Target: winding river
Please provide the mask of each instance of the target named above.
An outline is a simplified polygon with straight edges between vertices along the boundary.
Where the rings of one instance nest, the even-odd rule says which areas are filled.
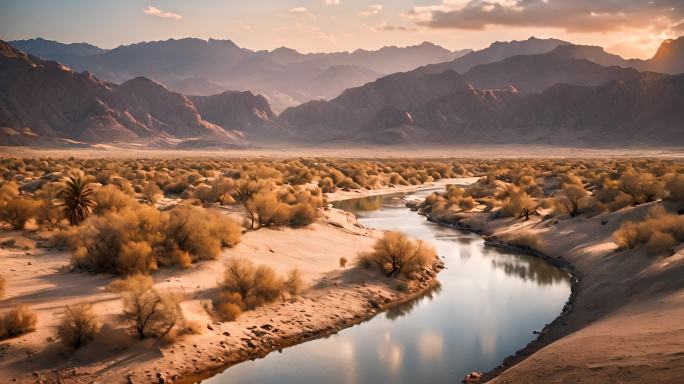
[[[447,268],[439,274],[440,287],[413,302],[396,307],[365,322],[328,337],[311,341],[270,354],[264,358],[239,364],[203,382],[207,384],[250,383],[419,383],[458,383],[470,370],[486,371],[495,367],[506,357],[525,345],[534,338],[533,331],[541,329],[559,314],[570,293],[569,278],[565,273],[536,258],[485,246],[482,239],[477,235],[439,226],[404,207],[402,195],[385,195],[337,202],[336,207],[354,212],[362,225],[385,230],[398,230],[431,243],[445,262]],[[410,199],[426,196],[429,190],[406,195]]]

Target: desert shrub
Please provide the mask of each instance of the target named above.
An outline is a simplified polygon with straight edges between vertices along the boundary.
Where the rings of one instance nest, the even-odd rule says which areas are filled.
[[[193,261],[215,259],[219,254],[223,246],[232,247],[240,241],[241,227],[233,219],[226,215],[221,214],[199,207],[187,205],[179,205],[170,211],[170,215],[165,230],[167,248],[176,248],[189,254]]]
[[[57,328],[57,333],[63,344],[73,349],[78,349],[92,341],[96,333],[100,330],[100,325],[97,321],[91,305],[84,303],[73,305],[65,307],[62,319]]]
[[[120,211],[111,211],[99,216],[92,216],[76,231],[70,234],[75,249],[73,261],[77,267],[93,272],[100,273],[105,272],[125,275],[140,273],[144,274],[157,269],[159,265],[180,265],[186,267],[196,261],[217,258],[223,246],[232,246],[239,242],[241,227],[228,216],[199,207],[182,204],[167,212],[161,212],[152,207],[136,203]]]
[[[0,340],[15,337],[36,330],[37,316],[25,305],[20,304],[0,316]]]
[[[143,184],[140,192],[143,197],[144,201],[150,204],[154,204],[160,200],[163,196],[163,192],[156,183],[149,181]]]
[[[148,337],[162,337],[168,335],[176,326],[180,326],[184,320],[182,311],[180,307],[180,295],[169,293],[159,294],[152,286],[153,282],[151,277],[142,275],[133,275],[122,281],[119,288],[124,301],[123,318],[131,324],[137,336],[141,340]]]
[[[641,222],[635,222],[627,221],[616,231],[612,235],[613,241],[618,245],[618,249],[631,249],[643,246],[646,252],[653,255],[665,253],[671,253],[676,245],[684,241],[684,216],[666,212],[660,205],[652,208],[647,216]]]
[[[639,204],[653,201],[664,196],[664,187],[662,181],[657,178],[651,173],[626,173],[620,178],[619,185],[620,190],[631,197],[635,204]]]
[[[348,259],[344,257],[340,257],[339,262],[340,267],[342,268],[346,268],[347,262],[348,264]]]
[[[252,309],[275,300],[281,295],[285,286],[283,279],[278,276],[273,269],[265,265],[255,265],[245,259],[234,259],[227,262],[223,280],[219,286],[219,291],[214,297],[212,301],[215,313],[227,320],[240,314],[236,309],[237,306],[241,311]],[[294,276],[287,276],[296,278],[291,283],[294,288],[299,284],[297,271]]]
[[[303,290],[305,285],[299,269],[296,268],[289,271],[285,280],[284,281],[284,287],[287,292],[290,296],[290,297],[294,297],[300,295]]]
[[[315,208],[309,204],[305,203],[300,203],[289,207],[287,214],[287,222],[290,226],[297,227],[306,226],[311,224],[315,219],[317,214]]]
[[[381,272],[385,273],[388,277],[408,274],[426,267],[436,258],[436,251],[432,247],[420,240],[414,241],[409,239],[405,234],[398,232],[386,232],[382,239],[378,239],[375,244],[372,251],[361,257],[367,259],[372,263],[376,265]]]
[[[530,215],[536,212],[538,205],[534,198],[532,198],[529,194],[518,187],[512,185],[497,195],[497,199],[504,200],[500,211],[503,215],[510,216],[517,218],[523,217],[528,221]]]
[[[107,185],[97,189],[92,195],[92,199],[95,204],[94,213],[101,215],[109,211],[118,211],[131,206],[135,206],[137,202],[135,200],[132,196],[127,194],[122,191],[115,185]]]
[[[670,176],[668,181],[666,187],[668,194],[668,199],[681,203],[684,203],[684,174],[677,173]]]
[[[325,194],[326,193],[330,193],[335,192],[337,188],[336,187],[334,181],[329,177],[323,177],[319,182],[319,186]]]
[[[8,201],[4,204],[0,206],[0,220],[4,221],[11,225],[14,229],[19,230],[23,229],[28,221],[36,217],[41,206],[40,201],[22,198],[15,198]]]
[[[580,212],[580,201],[589,194],[581,184],[571,183],[573,184],[563,184],[563,190],[564,198],[559,201],[568,213],[572,216],[577,216]]]

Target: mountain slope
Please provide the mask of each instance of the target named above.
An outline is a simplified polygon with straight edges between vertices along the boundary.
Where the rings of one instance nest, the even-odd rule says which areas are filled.
[[[487,48],[469,53],[452,61],[425,66],[423,69],[426,73],[440,73],[447,70],[452,70],[460,73],[464,73],[477,65],[493,63],[518,55],[529,55],[549,52],[559,46],[571,44],[568,42],[555,39],[538,39],[531,36],[528,40],[504,42],[494,42]]]
[[[40,49],[34,44],[28,44],[24,41],[13,42],[27,48],[29,53],[40,53],[45,59],[56,59],[77,71],[89,71],[102,80],[119,83],[141,76],[155,80],[178,92],[206,95],[213,91],[234,90],[249,90],[266,95],[275,109],[279,110],[313,99],[334,97],[347,88],[358,86],[387,74],[414,69],[418,66],[452,60],[468,52],[453,52],[430,43],[406,47],[384,47],[375,51],[358,50],[353,52],[321,53],[303,54],[289,48],[281,48],[271,51],[253,51],[239,47],[230,40],[206,40],[187,38],[186,39],[146,42],[123,46],[108,51],[87,55],[50,55],[50,49]],[[42,40],[45,45],[51,45],[54,52],[64,44]],[[341,76],[342,68],[346,68],[348,76]]]
[[[289,140],[293,138],[292,132],[287,129],[287,124],[272,111],[267,100],[262,95],[255,95],[251,92],[228,91],[221,94],[210,96],[194,96],[190,98],[203,118],[210,122],[220,126],[227,130],[233,130],[241,132],[247,139],[260,142],[275,142]]]
[[[553,85],[560,83],[579,85],[601,85],[613,80],[626,80],[640,77],[640,73],[636,69],[613,66],[607,67],[588,60],[587,56],[597,58],[602,56],[594,55],[596,47],[565,45],[543,54],[514,56],[494,63],[475,66],[464,74],[464,78],[477,89],[503,89],[511,86],[524,94],[541,92]],[[604,62],[613,62],[610,60],[600,60]]]
[[[482,91],[469,86],[466,78],[453,71],[447,71],[437,75],[418,70],[386,77],[361,87],[345,91],[341,96],[328,102],[319,101],[286,110],[280,116],[308,137],[339,143],[422,144],[449,145],[467,143],[530,143],[568,145],[614,146],[657,145],[663,146],[684,145],[684,75],[674,76],[637,72],[631,69],[599,66],[585,60],[567,59],[564,66],[589,66],[590,72],[596,70],[625,74],[617,79],[600,78],[601,84],[592,86],[557,84],[540,93],[524,94],[512,89]],[[594,78],[580,77],[582,81]]]
[[[16,135],[54,139],[63,139],[94,142],[153,140],[163,138],[215,137],[219,140],[238,142],[233,134],[224,130],[220,127],[202,120],[194,106],[186,97],[169,91],[163,86],[148,79],[140,78],[134,79],[120,86],[100,81],[89,73],[76,73],[58,63],[44,60],[23,53],[0,41],[0,125],[3,129],[3,135],[13,136],[17,140]]]
[[[106,52],[107,50],[85,43],[74,43],[66,44],[39,38],[34,39],[10,41],[9,44],[18,49],[34,56],[49,60],[66,61],[70,61],[78,57],[102,54]]]

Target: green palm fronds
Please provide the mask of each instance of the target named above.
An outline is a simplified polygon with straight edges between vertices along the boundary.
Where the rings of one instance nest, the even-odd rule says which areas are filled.
[[[63,203],[60,205],[64,207],[64,212],[71,225],[78,225],[90,215],[92,208],[96,205],[90,197],[94,191],[88,186],[89,182],[85,178],[79,177],[71,176],[66,183],[66,186],[63,192]]]

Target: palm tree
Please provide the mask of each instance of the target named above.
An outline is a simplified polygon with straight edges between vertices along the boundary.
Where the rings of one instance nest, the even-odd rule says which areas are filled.
[[[63,192],[63,203],[60,205],[64,207],[65,215],[71,225],[79,225],[90,213],[92,208],[95,204],[93,200],[89,198],[93,191],[88,185],[90,183],[81,176],[71,176],[66,183],[66,186]]]

